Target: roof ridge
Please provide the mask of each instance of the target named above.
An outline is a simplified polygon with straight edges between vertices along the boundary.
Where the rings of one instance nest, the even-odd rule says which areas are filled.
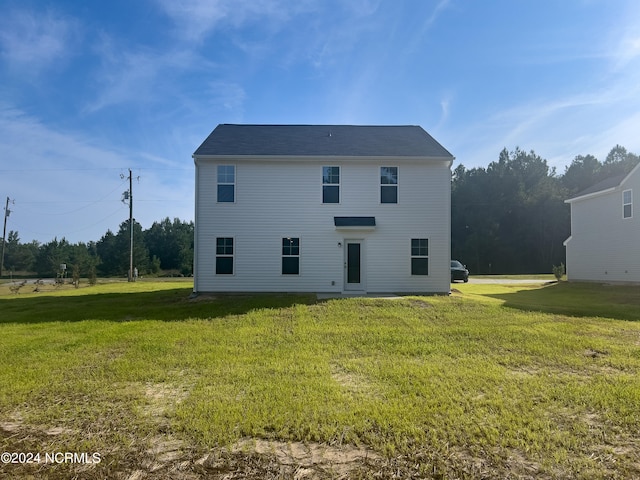
[[[453,155],[440,144],[419,125],[359,125],[337,124],[219,124],[209,135],[195,152],[193,156],[274,156],[281,157],[310,156],[379,157],[412,157],[440,159],[453,159]]]
[[[227,126],[280,126],[293,127],[298,126],[321,127],[329,126],[346,127],[396,127],[401,128],[412,127],[423,128],[419,125],[409,124],[319,124],[297,123],[276,123],[272,124],[266,123],[223,123],[218,125]]]

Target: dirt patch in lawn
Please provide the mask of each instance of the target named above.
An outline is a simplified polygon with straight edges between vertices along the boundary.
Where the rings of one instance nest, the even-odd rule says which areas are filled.
[[[232,475],[224,478],[255,478],[243,476],[247,473],[245,466],[240,468],[246,471],[240,475],[237,469],[237,460],[242,459],[246,466],[258,470],[263,469],[263,474],[272,475],[277,472],[278,477],[268,476],[263,478],[284,478],[303,479],[350,478],[352,472],[367,466],[373,467],[375,463],[379,463],[383,460],[378,454],[364,447],[358,447],[345,445],[337,447],[316,443],[288,442],[261,439],[247,438],[235,443],[231,448],[218,452],[214,452],[199,459],[196,463],[209,470],[218,470],[223,471],[232,465],[237,470],[233,472],[226,472]]]
[[[100,463],[0,464],[0,478],[14,479],[31,478],[58,480],[69,478],[131,480],[237,480],[241,479],[256,480],[352,480],[398,478],[442,479],[447,478],[512,478],[522,480],[533,480],[557,478],[571,478],[570,471],[548,471],[526,454],[517,450],[500,450],[472,453],[466,449],[453,447],[437,453],[424,444],[409,454],[401,454],[385,457],[364,446],[323,444],[311,442],[288,442],[271,439],[245,438],[227,447],[203,450],[169,434],[158,434],[150,438],[139,439],[133,438],[131,443],[115,447],[109,451],[102,451]],[[33,429],[18,421],[0,422],[0,450],[12,452],[65,451],[64,442],[60,443],[57,429]],[[620,472],[614,467],[621,458],[634,458],[638,445],[636,440],[628,438],[614,446],[605,444],[591,452],[593,456],[613,479]],[[629,478],[635,478],[640,472],[640,466],[628,463]],[[587,421],[598,423],[597,417],[588,417]]]
[[[375,392],[371,385],[365,376],[355,372],[350,371],[338,364],[334,363],[331,366],[331,378],[337,383],[346,391],[354,395],[363,394],[373,395]]]
[[[433,308],[433,305],[426,301],[419,299],[413,299],[409,300],[409,305],[412,307],[420,309],[426,309]]]

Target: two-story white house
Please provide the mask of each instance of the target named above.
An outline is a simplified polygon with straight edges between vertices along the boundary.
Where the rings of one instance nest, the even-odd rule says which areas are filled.
[[[448,293],[450,289],[450,191],[452,155],[420,126],[276,125],[244,125],[222,124],[215,128],[193,155],[196,170],[194,292],[249,292],[404,293]]]
[[[615,282],[640,283],[640,213],[637,206],[637,200],[640,194],[640,163],[629,174],[609,178],[579,193],[575,197],[564,201],[571,205],[571,235],[564,243],[566,249],[567,277],[569,281]]]

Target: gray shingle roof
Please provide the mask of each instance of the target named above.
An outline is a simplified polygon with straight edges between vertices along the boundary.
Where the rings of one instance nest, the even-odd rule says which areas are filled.
[[[193,156],[207,156],[211,155],[228,156],[245,155],[268,156],[393,156],[453,158],[451,154],[423,129],[419,126],[364,126],[342,125],[253,125],[219,124],[195,152]]]
[[[626,178],[627,174],[623,174],[607,178],[581,191],[574,195],[571,199],[579,198],[583,196],[617,187],[621,184],[622,181]]]

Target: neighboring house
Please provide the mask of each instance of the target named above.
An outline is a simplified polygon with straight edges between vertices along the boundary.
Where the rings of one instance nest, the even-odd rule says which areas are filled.
[[[566,248],[567,278],[571,281],[618,282],[640,282],[640,212],[638,208],[638,198],[640,198],[640,163],[628,174],[607,179],[579,193],[574,197],[565,201],[571,205],[571,235],[564,243]]]
[[[217,126],[193,155],[196,166],[194,292],[253,292],[414,293],[448,293],[450,289],[450,194],[452,155],[419,126],[275,125],[238,125],[222,124]]]

